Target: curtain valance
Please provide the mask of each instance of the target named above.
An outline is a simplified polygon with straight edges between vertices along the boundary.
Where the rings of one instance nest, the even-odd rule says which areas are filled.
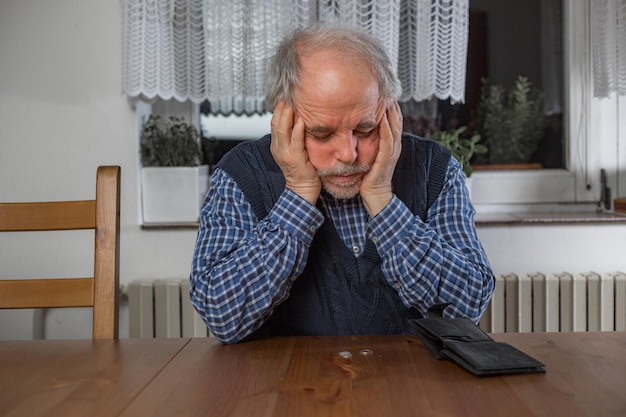
[[[593,61],[594,97],[608,97],[612,92],[621,95],[626,95],[626,0],[592,0],[591,5],[591,22]]]
[[[337,0],[329,1],[307,0],[121,0],[123,60],[122,76],[123,90],[129,97],[173,99],[199,103],[208,101],[212,113],[256,114],[264,112],[265,76],[266,62],[283,36],[293,29],[318,21],[340,22],[364,28],[383,42],[393,62],[397,62],[397,72],[403,87],[402,101],[418,101],[435,97],[460,102],[464,102],[469,0]]]

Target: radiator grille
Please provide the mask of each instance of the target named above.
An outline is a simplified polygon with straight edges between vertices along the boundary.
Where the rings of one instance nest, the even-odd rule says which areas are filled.
[[[209,335],[208,329],[192,305],[189,298],[189,279],[164,279],[162,280],[136,280],[129,284],[127,291],[129,303],[129,337],[134,338],[162,338],[185,337],[205,337]]]
[[[626,273],[620,272],[599,274],[594,272],[580,273],[565,273],[503,274],[497,276],[494,295],[480,323],[480,327],[487,332],[602,331],[626,331]],[[211,334],[190,303],[188,279],[165,279],[161,280],[137,280],[129,284],[127,291],[129,302],[129,337],[149,338],[182,337],[205,337]]]
[[[626,330],[626,274],[621,272],[599,274],[594,272],[578,273],[564,273],[551,274],[536,273],[532,274],[505,274],[497,276],[494,295],[480,323],[480,327],[489,332],[528,332],[603,331]]]

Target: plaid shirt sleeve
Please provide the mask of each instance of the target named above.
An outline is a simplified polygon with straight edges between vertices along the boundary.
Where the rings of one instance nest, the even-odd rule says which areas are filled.
[[[383,272],[389,284],[396,288],[401,299],[407,307],[415,307],[425,316],[428,307],[436,303],[452,302],[443,312],[450,317],[466,316],[477,322],[486,308],[494,289],[495,279],[487,258],[477,235],[474,222],[475,212],[464,184],[464,175],[459,162],[451,159],[442,191],[429,210],[425,222],[415,215],[395,196],[387,207],[371,220],[366,227],[366,237],[374,242],[383,261]]]
[[[302,273],[307,260],[309,247],[317,230],[323,222],[323,215],[319,210],[289,190],[284,191],[269,214],[263,219],[257,219],[251,206],[234,180],[220,169],[216,169],[211,178],[209,192],[202,211],[190,278],[190,294],[192,303],[214,335],[223,343],[235,343],[259,328],[270,315],[274,307],[288,297],[292,282]]]

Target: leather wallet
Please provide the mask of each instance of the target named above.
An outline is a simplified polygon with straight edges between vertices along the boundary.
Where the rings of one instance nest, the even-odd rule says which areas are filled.
[[[478,376],[541,373],[545,372],[545,365],[509,344],[495,341],[486,333],[466,317],[449,319],[442,317],[443,309],[450,303],[433,305],[429,310],[428,318],[408,320],[410,324],[418,336],[433,355],[440,360],[451,360],[473,374]]]

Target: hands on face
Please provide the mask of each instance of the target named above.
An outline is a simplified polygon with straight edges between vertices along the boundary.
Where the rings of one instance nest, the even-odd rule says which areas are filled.
[[[271,132],[272,136],[270,148],[272,155],[282,171],[286,181],[286,187],[315,205],[321,191],[322,183],[316,169],[310,162],[305,148],[304,133],[305,128],[303,119],[296,115],[293,106],[281,100],[275,109],[271,121]]]
[[[272,139],[270,148],[273,156],[282,171],[286,181],[286,187],[304,198],[312,204],[316,204],[322,185],[321,180],[316,169],[309,160],[305,147],[305,130],[304,121],[295,113],[294,106],[282,101],[276,106],[271,122]],[[369,172],[364,176],[360,189],[360,193],[369,214],[372,218],[385,207],[393,197],[391,181],[401,150],[402,116],[398,103],[394,102],[385,112],[379,125],[379,147],[377,155]]]
[[[386,110],[379,125],[379,150],[370,170],[364,177],[360,189],[360,193],[367,211],[372,218],[381,211],[391,200],[393,195],[392,182],[393,174],[402,149],[401,136],[402,132],[403,120],[399,105],[395,100]]]

